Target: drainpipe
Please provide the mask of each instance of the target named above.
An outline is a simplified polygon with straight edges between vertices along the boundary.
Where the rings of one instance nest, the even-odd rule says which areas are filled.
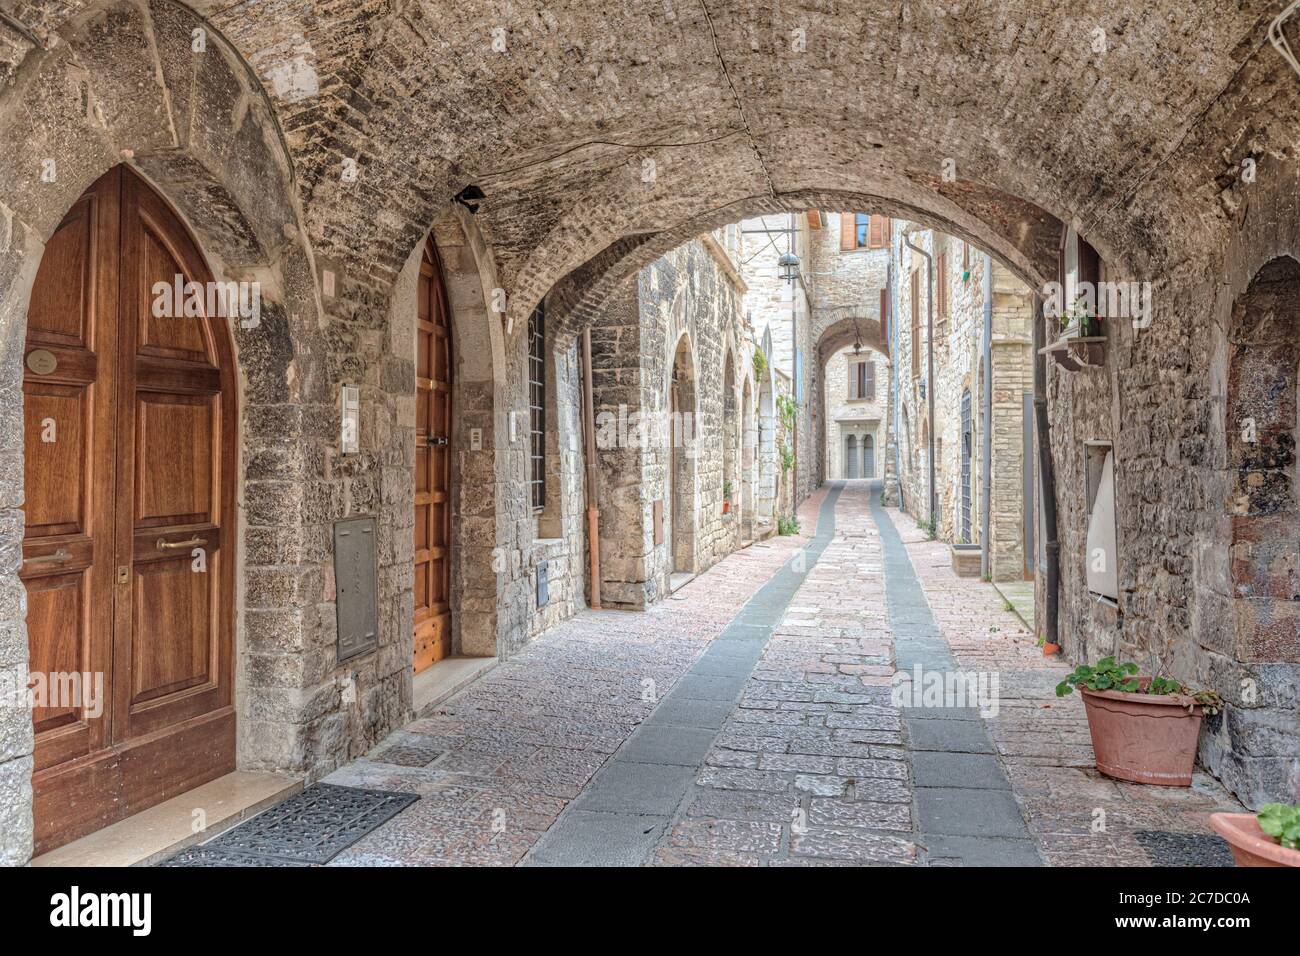
[[[898,363],[899,323],[897,271],[892,260],[887,267],[887,296],[890,313],[891,390],[893,397],[893,427],[894,435],[896,488],[898,492],[898,509],[904,511],[904,484],[902,480],[902,462],[901,444],[903,437],[901,429],[901,410],[900,367]],[[894,254],[891,247],[891,259]]]
[[[790,495],[791,511],[792,516],[796,514],[799,504],[797,496],[799,465],[798,442],[798,431],[800,407],[797,387],[799,380],[798,360],[799,356],[797,330],[797,298],[798,282],[791,284],[792,299],[791,330],[793,405],[794,411],[792,433],[792,450],[793,460]],[[797,241],[795,214],[789,213],[790,249],[793,254]],[[800,275],[802,270],[800,265],[799,269]]]
[[[992,274],[993,264],[990,256],[985,253],[983,265],[983,353],[984,373],[982,404],[982,435],[981,450],[982,460],[981,515],[981,569],[983,578],[991,579],[991,543],[990,538],[991,512],[991,466],[992,444],[991,427],[992,405],[992,301],[993,291]]]
[[[582,336],[584,436],[584,448],[586,460],[586,489],[590,583],[588,600],[590,608],[601,609],[600,585],[599,523],[595,433],[594,426],[594,405],[590,329],[584,328]]]
[[[1034,373],[1033,380],[1033,394],[1041,487],[1041,506],[1043,510],[1046,566],[1046,579],[1044,583],[1045,605],[1044,617],[1046,630],[1043,648],[1044,656],[1061,652],[1058,625],[1059,547],[1057,529],[1054,471],[1050,442],[1050,425],[1047,412],[1046,389],[1046,357],[1042,351],[1046,345],[1046,333],[1042,296],[1035,293],[1033,310]]]
[[[933,334],[933,260],[930,254],[912,243],[910,234],[905,232],[903,238],[908,247],[925,258],[927,270],[927,369],[928,433],[927,448],[929,495],[929,518],[932,530],[937,536],[937,502],[934,451],[936,426],[935,415],[935,392]]]

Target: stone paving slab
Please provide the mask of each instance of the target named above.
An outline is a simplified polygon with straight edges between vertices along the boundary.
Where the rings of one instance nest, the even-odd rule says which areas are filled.
[[[993,754],[970,754],[966,753],[913,751],[911,758],[917,787],[931,787],[991,789],[1010,790],[1010,784],[997,759]]]

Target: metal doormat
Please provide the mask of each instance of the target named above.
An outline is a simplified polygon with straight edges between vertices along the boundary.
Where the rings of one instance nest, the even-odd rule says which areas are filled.
[[[165,867],[227,868],[240,867],[309,867],[313,864],[298,860],[281,859],[227,850],[214,849],[207,846],[196,846],[184,850],[158,865]]]
[[[1212,834],[1152,830],[1135,832],[1136,838],[1154,865],[1162,866],[1207,867],[1232,867],[1234,863],[1228,844],[1221,838]]]
[[[394,816],[420,797],[414,794],[317,784],[222,834],[202,846],[184,851],[162,864],[180,866],[303,866],[323,864]]]
[[[427,767],[432,761],[446,752],[446,747],[433,740],[425,742],[403,741],[391,746],[370,758],[374,762],[409,767]]]

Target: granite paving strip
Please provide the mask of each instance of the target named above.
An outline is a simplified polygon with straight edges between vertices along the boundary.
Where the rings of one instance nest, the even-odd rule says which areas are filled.
[[[945,543],[931,540],[910,516],[888,509],[925,593],[935,623],[961,669],[999,675],[998,714],[983,721],[995,753],[952,755],[937,763],[932,753],[914,753],[918,784],[937,775],[958,775],[969,786],[987,786],[996,781],[990,764],[998,763],[1042,857],[1050,865],[1148,866],[1169,864],[1157,848],[1182,842],[1196,846],[1195,836],[1209,836],[1208,815],[1221,809],[1240,813],[1241,808],[1210,775],[1197,771],[1191,789],[1144,786],[1113,781],[1096,771],[1083,705],[1077,694],[1057,699],[1053,688],[1071,668],[1056,658],[1044,658],[1033,634],[1005,605],[1005,599],[991,584],[955,575]],[[1187,858],[1213,863],[1222,854],[1190,853]]]
[[[871,521],[867,499],[880,493],[864,481],[843,481],[834,514],[834,534],[786,608],[746,683],[739,704],[731,710],[670,827],[659,840],[653,862],[658,865],[732,865],[809,866],[913,863],[911,795],[900,713],[891,703],[888,682],[894,670],[888,629],[879,538]]]
[[[966,689],[977,685],[949,683],[961,669],[934,617],[908,552],[888,510],[873,496],[870,510],[878,527],[883,548],[889,618],[893,630],[896,665],[901,676],[910,677],[911,705],[903,708],[903,718],[916,769],[915,801],[916,839],[926,863],[945,865],[1039,866],[1043,863],[987,731],[978,705],[992,703],[979,694],[972,700]],[[963,689],[962,695],[942,694],[933,699],[927,692],[934,678]]]
[[[708,647],[531,850],[523,862],[531,866],[609,866],[646,864],[693,786],[713,742],[733,712],[768,639],[809,571],[832,541],[839,488],[833,488],[819,503],[816,535],[758,589]],[[730,841],[739,847],[762,848],[780,840],[779,828],[744,822],[736,827]],[[806,508],[800,521],[809,520]]]
[[[379,742],[366,757],[341,767],[324,779],[330,784],[419,793],[422,799],[329,861],[329,866],[516,865],[655,707],[655,698],[667,694],[759,588],[807,542],[808,536],[774,537],[728,556],[664,602],[645,612],[583,610],[533,641],[428,715]],[[811,529],[824,493],[818,493],[801,508],[801,520]],[[726,654],[709,656],[720,665],[700,676],[725,676]]]

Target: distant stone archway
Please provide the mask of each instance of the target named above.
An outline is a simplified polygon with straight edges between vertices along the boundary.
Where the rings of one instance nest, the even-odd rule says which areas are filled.
[[[741,483],[740,504],[741,540],[746,541],[753,540],[755,527],[755,495],[757,480],[757,446],[756,409],[751,376],[745,375],[741,400],[742,420]]]
[[[684,331],[676,338],[669,367],[667,390],[668,429],[669,447],[667,451],[666,474],[668,481],[666,563],[669,591],[674,576],[695,573],[698,562],[696,539],[698,489],[697,484],[697,443],[699,439],[696,362],[690,335]]]

